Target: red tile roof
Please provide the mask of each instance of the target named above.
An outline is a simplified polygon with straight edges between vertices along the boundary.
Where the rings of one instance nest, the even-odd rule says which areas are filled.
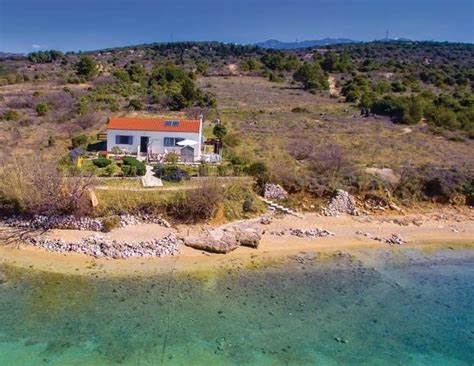
[[[121,130],[130,130],[149,131],[180,132],[199,133],[200,121],[198,120],[152,119],[154,118],[132,118],[110,117],[107,126],[108,129]],[[179,123],[175,126],[169,126],[165,125],[165,121],[178,121]]]

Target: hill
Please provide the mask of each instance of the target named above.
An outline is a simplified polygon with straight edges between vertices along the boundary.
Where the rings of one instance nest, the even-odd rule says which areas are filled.
[[[357,43],[359,42],[350,39],[342,38],[325,38],[318,40],[311,40],[291,42],[284,42],[272,39],[264,42],[257,43],[254,45],[267,49],[275,49],[282,50],[299,49],[320,46],[324,46],[336,44]]]
[[[279,50],[214,42],[191,42],[141,45],[80,53],[38,52],[18,58],[0,60],[0,140],[0,160],[14,156],[48,156],[64,162],[70,148],[79,144],[95,144],[97,133],[104,132],[106,118],[111,115],[196,116],[204,113],[206,137],[213,138],[214,121],[219,117],[228,130],[223,140],[226,163],[220,174],[242,174],[256,163],[264,163],[268,179],[281,184],[290,192],[316,197],[329,194],[338,186],[358,193],[385,189],[402,197],[435,195],[450,199],[459,192],[472,192],[474,164],[474,45],[464,44],[402,41],[340,44],[293,50]],[[366,175],[365,168],[388,168],[409,181],[410,187],[394,187]],[[421,182],[431,182],[428,190]]]

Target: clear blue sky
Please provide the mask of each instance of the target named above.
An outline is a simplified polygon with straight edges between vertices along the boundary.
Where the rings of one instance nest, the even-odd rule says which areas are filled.
[[[227,42],[250,43],[272,39],[289,41],[335,37],[343,37],[359,40],[371,40],[384,37],[387,28],[391,37],[403,37],[420,40],[429,40],[474,42],[474,0],[271,0],[24,0],[0,0],[0,50],[14,52],[30,52],[38,49],[87,50],[142,43],[190,40],[215,40]]]

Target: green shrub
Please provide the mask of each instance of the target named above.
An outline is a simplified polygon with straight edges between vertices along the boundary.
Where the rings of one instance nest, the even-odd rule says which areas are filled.
[[[254,202],[254,198],[251,194],[247,194],[247,195],[243,203],[242,208],[243,211],[248,213],[249,212],[255,212],[256,210]]]
[[[134,110],[143,110],[144,108],[144,103],[139,99],[132,99],[131,101],[130,99],[129,105],[128,107]]]
[[[78,76],[80,77],[84,77],[86,80],[90,80],[98,74],[99,68],[98,64],[89,56],[81,56],[80,61],[74,65]]]
[[[122,169],[118,166],[115,164],[111,164],[105,167],[105,175],[109,177],[111,177],[119,175],[121,172],[122,174]]]
[[[215,136],[220,140],[221,140],[226,136],[227,132],[227,130],[225,126],[221,124],[218,124],[214,126],[213,131],[214,136]]]
[[[171,152],[167,154],[166,153],[165,159],[164,157],[165,162],[173,164],[177,163],[179,159],[179,154],[175,152]]]
[[[20,119],[21,117],[21,113],[15,110],[8,110],[3,113],[3,119],[7,120],[8,121],[16,121]]]
[[[104,168],[110,165],[112,162],[111,160],[101,157],[97,159],[94,159],[92,162],[92,163],[99,168]]]
[[[123,164],[122,166],[122,170],[125,176],[144,176],[146,173],[146,165],[138,160],[134,157],[129,156],[125,156],[122,160]],[[124,168],[128,166],[130,168]]]
[[[44,116],[50,111],[50,107],[48,103],[44,102],[40,102],[42,103],[37,104],[36,109],[37,115],[40,116]]]
[[[114,215],[102,219],[101,224],[102,222],[102,231],[106,232],[110,232],[113,229],[120,227],[120,222],[121,220],[119,216],[118,215]]]
[[[123,174],[123,176],[128,177],[134,176],[137,174],[132,175],[132,167],[128,165],[122,165],[121,168],[121,170]],[[135,172],[136,174],[136,171]]]
[[[87,135],[81,134],[82,135],[78,135],[71,138],[72,147],[74,148],[86,145],[88,141],[88,139]]]
[[[267,166],[262,162],[256,162],[254,163],[253,163],[246,168],[246,172],[250,175],[256,177],[262,176],[267,174],[268,170]]]

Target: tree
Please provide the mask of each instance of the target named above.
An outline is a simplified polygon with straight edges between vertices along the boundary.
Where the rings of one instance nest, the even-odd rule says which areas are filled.
[[[194,101],[196,97],[196,89],[192,80],[188,78],[183,81],[182,86],[181,93],[186,100],[190,102]]]
[[[98,65],[91,57],[87,56],[82,56],[79,62],[75,64],[76,71],[78,76],[83,77],[84,77],[88,80],[90,80],[96,76],[98,72]]]
[[[456,113],[451,110],[447,109],[443,107],[435,106],[431,106],[427,108],[426,115],[429,123],[437,127],[453,130],[459,128],[460,124],[457,118]]]
[[[403,109],[403,114],[401,122],[405,124],[418,124],[423,116],[423,106],[422,102],[419,98],[415,96],[411,96],[407,101]]]
[[[325,56],[323,61],[322,64],[322,68],[327,72],[333,72],[338,71],[339,65],[339,56],[337,53],[333,52],[328,52]]]
[[[280,52],[271,52],[273,53],[268,53],[261,57],[261,62],[269,69],[275,71],[281,71],[283,70],[285,65],[284,64],[285,62],[283,54]]]
[[[225,126],[221,124],[218,124],[214,126],[213,130],[213,134],[220,140],[222,140],[225,136],[227,134],[227,130]]]
[[[132,64],[126,68],[129,75],[130,80],[133,82],[140,82],[145,79],[146,75],[146,71],[145,71],[144,67],[138,64]]]
[[[311,63],[307,62],[300,66],[293,76],[294,80],[302,83],[305,90],[313,91],[322,90],[328,90],[329,86],[327,76],[322,69],[319,63],[315,62]]]

